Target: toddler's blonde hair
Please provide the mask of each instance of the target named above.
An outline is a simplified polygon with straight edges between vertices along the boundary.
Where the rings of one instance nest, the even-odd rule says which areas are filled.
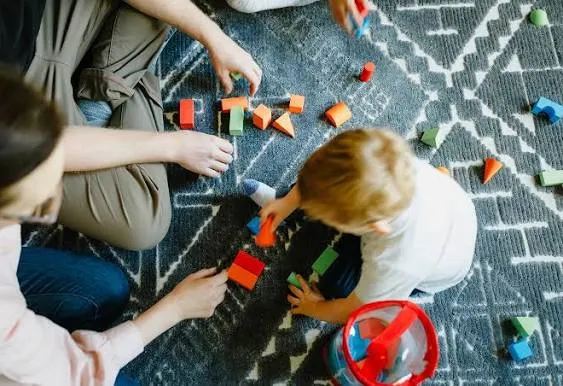
[[[387,130],[373,129],[358,129],[341,133],[313,153],[305,163],[299,174],[297,183],[301,198],[301,206],[309,216],[322,220],[332,225],[365,225],[377,221],[391,218],[407,208],[412,199],[414,188],[413,156],[406,142],[399,136]]]

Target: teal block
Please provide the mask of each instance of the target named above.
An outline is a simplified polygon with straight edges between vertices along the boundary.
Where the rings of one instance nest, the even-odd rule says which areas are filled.
[[[330,247],[327,247],[315,262],[312,266],[312,269],[320,275],[322,276],[328,269],[336,259],[339,256],[337,252]]]
[[[527,337],[533,334],[533,332],[539,329],[539,319],[536,317],[516,317],[511,319],[511,322],[518,332],[519,336],[523,337]]]
[[[540,182],[542,186],[550,186],[559,185],[563,184],[563,170],[558,170],[556,171],[544,171],[539,174]]]
[[[257,235],[259,233],[260,225],[260,221],[261,223],[260,217],[257,216],[253,218],[247,223],[248,230],[249,229],[253,235]]]
[[[439,128],[433,128],[424,132],[423,137],[422,135],[421,141],[426,144],[433,147],[438,148],[441,144],[443,140],[442,135]]]
[[[513,343],[509,345],[508,350],[512,358],[516,361],[521,361],[532,356],[533,356],[533,352],[530,347],[527,340],[524,339],[517,342]]]
[[[293,272],[288,276],[287,281],[288,283],[300,289],[302,289],[301,285],[298,279],[296,274]]]
[[[242,107],[238,106],[231,107],[230,113],[229,126],[229,131],[230,135],[237,135],[239,136],[243,134],[244,118],[244,111]]]

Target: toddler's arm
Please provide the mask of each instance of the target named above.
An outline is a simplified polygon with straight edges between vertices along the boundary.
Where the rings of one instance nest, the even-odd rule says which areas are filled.
[[[261,210],[260,215],[262,224],[269,216],[274,216],[272,227],[274,231],[279,224],[283,221],[300,206],[300,197],[298,187],[296,184],[285,197],[270,202]]]
[[[291,284],[289,287],[293,295],[288,295],[288,300],[293,306],[292,313],[298,315],[303,315],[315,318],[321,320],[334,323],[345,323],[349,315],[355,310],[363,305],[363,304],[353,291],[347,298],[326,301],[315,286],[310,287],[304,279],[300,275],[296,275],[302,288],[301,290]]]

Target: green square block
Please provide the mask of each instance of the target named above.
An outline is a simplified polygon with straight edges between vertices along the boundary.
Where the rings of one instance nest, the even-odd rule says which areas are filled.
[[[559,185],[563,184],[563,170],[557,170],[555,171],[544,171],[539,174],[540,182],[542,186],[550,186]]]
[[[523,337],[527,337],[533,334],[533,332],[539,329],[539,319],[536,317],[516,317],[511,319],[511,322],[518,332],[519,336]]]
[[[440,146],[443,141],[442,135],[439,128],[433,128],[424,132],[424,133],[421,139],[422,142],[430,146],[437,148]]]
[[[312,269],[320,275],[322,276],[332,264],[336,259],[339,256],[337,252],[330,247],[327,247],[315,262],[312,266]]]
[[[293,272],[288,276],[287,281],[288,283],[300,289],[302,289],[301,285],[298,279],[297,280],[297,275]]]
[[[239,135],[239,136],[243,134],[244,116],[244,111],[242,107],[238,106],[233,106],[230,111],[229,126],[229,131],[230,135]]]
[[[231,78],[235,80],[236,81],[240,80],[242,77],[242,75],[238,72],[230,72],[230,74]]]

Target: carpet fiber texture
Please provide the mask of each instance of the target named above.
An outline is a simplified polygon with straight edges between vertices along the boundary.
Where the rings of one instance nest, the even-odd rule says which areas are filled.
[[[127,273],[134,293],[126,317],[146,309],[190,272],[212,265],[228,267],[239,249],[245,249],[268,264],[253,293],[230,283],[226,299],[211,319],[183,323],[160,337],[125,370],[148,385],[327,384],[328,379],[322,360],[322,349],[336,326],[288,315],[286,278],[292,270],[308,276],[313,260],[340,236],[334,230],[296,215],[280,230],[278,246],[267,251],[256,248],[245,225],[259,208],[241,193],[241,181],[247,177],[261,180],[283,191],[293,182],[300,165],[314,149],[342,130],[357,127],[390,127],[409,140],[417,156],[436,166],[445,165],[474,201],[480,225],[474,265],[464,282],[439,295],[416,298],[432,317],[439,335],[441,358],[437,375],[426,385],[563,385],[563,187],[539,187],[536,176],[542,170],[563,169],[563,123],[551,124],[530,114],[527,107],[541,95],[563,103],[563,2],[559,0],[379,0],[372,11],[373,25],[368,36],[358,40],[348,38],[332,21],[324,1],[305,7],[247,15],[230,10],[222,1],[199,4],[230,36],[253,55],[264,71],[262,86],[251,102],[251,108],[261,103],[274,107],[274,115],[282,112],[290,93],[306,95],[305,113],[291,116],[297,131],[295,140],[273,130],[259,131],[247,120],[243,137],[228,137],[227,125],[218,123],[217,100],[223,96],[204,47],[179,33],[174,34],[161,56],[160,67],[168,130],[176,129],[178,103],[181,98],[196,99],[196,130],[226,136],[235,145],[235,163],[219,180],[192,177],[176,166],[169,167],[173,221],[168,235],[156,249],[140,253],[122,251],[59,228],[34,232],[32,243],[47,244],[58,243],[98,255],[121,265]],[[519,366],[496,353],[513,338],[504,321],[517,315],[538,315],[542,327],[530,339],[535,356]],[[332,127],[321,116],[335,101],[346,101],[354,115],[340,130]],[[439,150],[428,147],[417,140],[423,131],[437,126],[447,135]],[[495,157],[506,165],[488,185],[482,185],[483,158]],[[528,22],[528,14],[536,6],[547,10],[551,24],[539,28]],[[365,84],[355,79],[366,60],[377,64],[373,80]],[[234,95],[244,95],[247,85],[241,80]]]

